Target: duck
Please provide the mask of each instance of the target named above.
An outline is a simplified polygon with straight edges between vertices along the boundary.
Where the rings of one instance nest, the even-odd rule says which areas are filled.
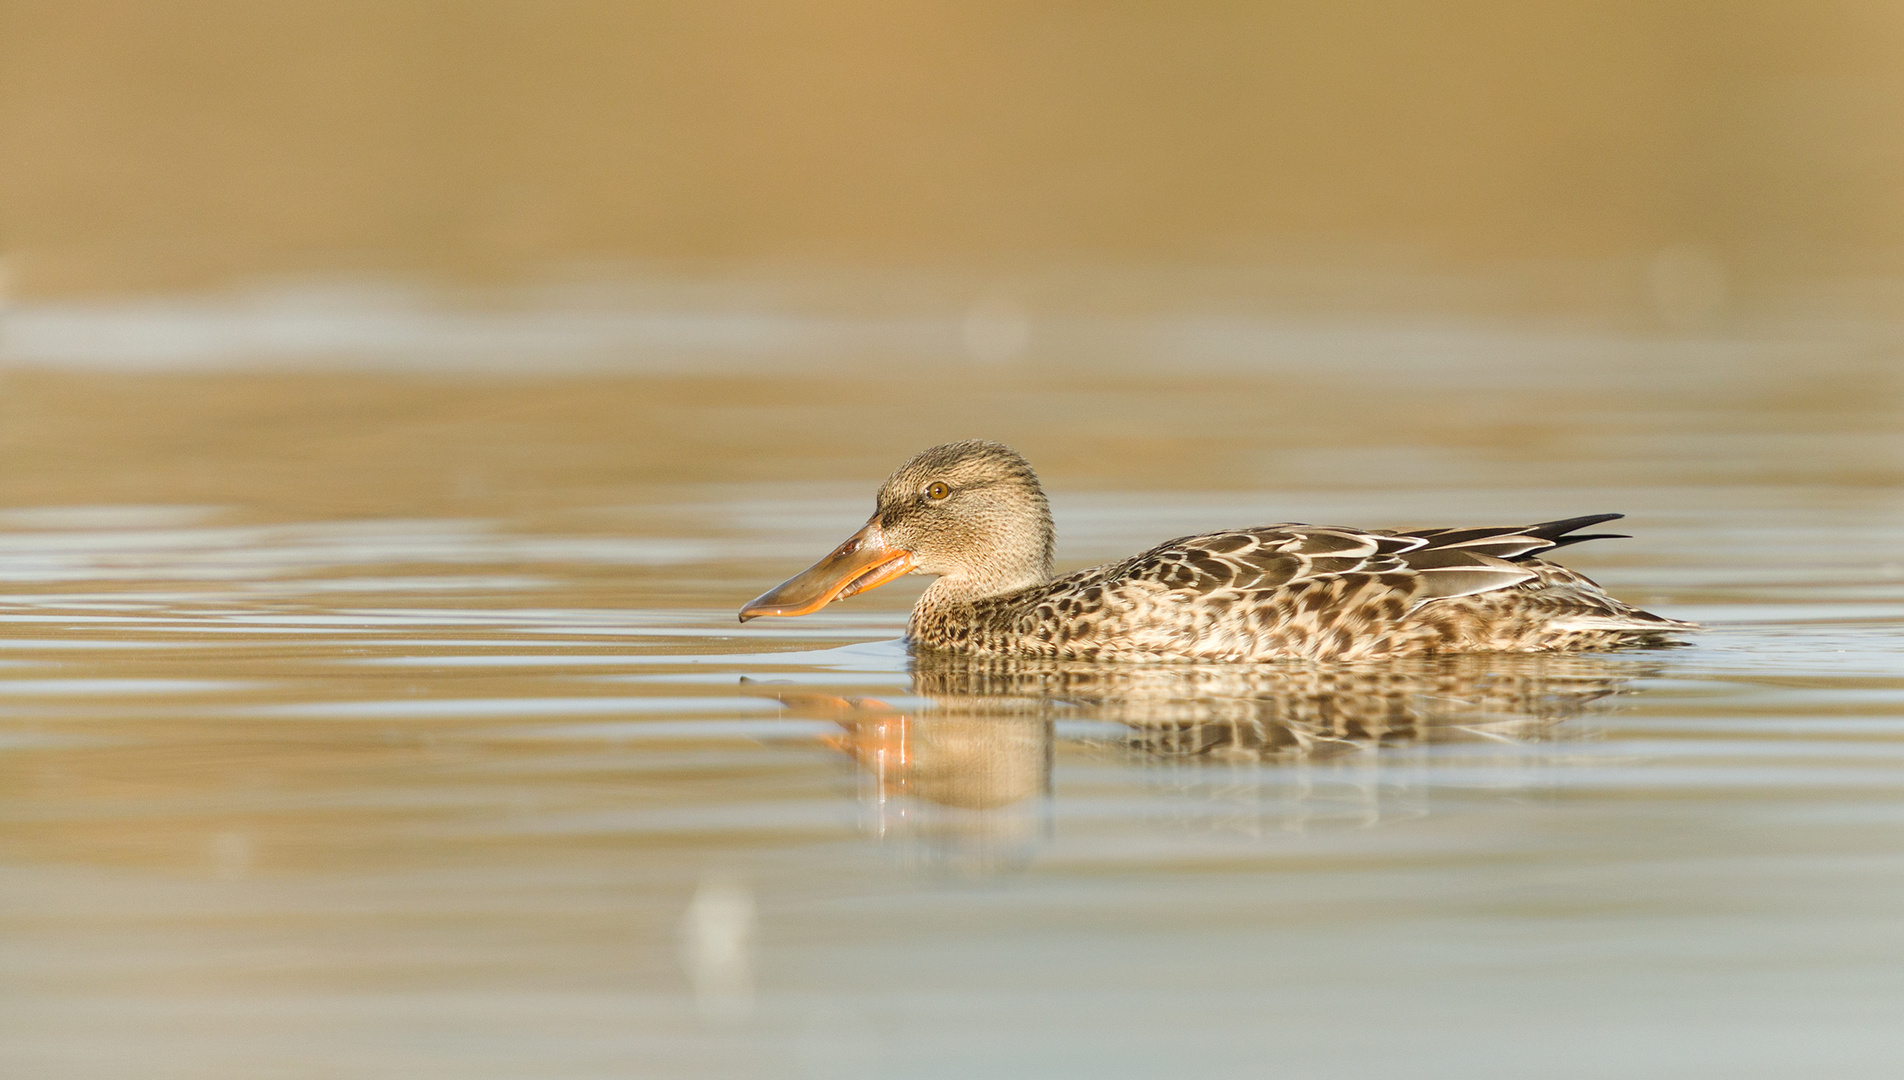
[[[914,573],[933,577],[908,617],[907,642],[914,651],[975,657],[1154,663],[1189,662],[1358,661],[1441,654],[1559,652],[1670,644],[1700,626],[1638,609],[1614,598],[1588,577],[1544,558],[1558,547],[1621,535],[1580,531],[1624,516],[1607,512],[1522,526],[1380,530],[1289,523],[1253,526],[1172,539],[1127,559],[1054,577],[1054,527],[1046,495],[1027,459],[998,441],[968,440],[929,448],[899,467],[878,490],[874,512],[864,526],[817,563],[741,607],[739,620],[804,615]]]

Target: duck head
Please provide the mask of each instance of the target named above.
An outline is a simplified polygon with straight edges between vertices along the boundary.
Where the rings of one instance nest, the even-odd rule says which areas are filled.
[[[764,615],[793,616],[812,613],[830,602],[870,590],[911,572],[939,577],[932,590],[948,599],[972,599],[1011,591],[1049,579],[1053,554],[1053,528],[1047,501],[1030,465],[1016,452],[997,442],[969,440],[927,449],[894,472],[878,491],[875,511],[865,526],[815,565],[748,603],[740,612],[741,622]]]

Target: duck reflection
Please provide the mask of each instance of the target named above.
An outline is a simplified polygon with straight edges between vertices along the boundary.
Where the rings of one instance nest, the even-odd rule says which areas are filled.
[[[1019,709],[1038,701],[1073,715],[1124,726],[1123,747],[1155,756],[1310,760],[1387,746],[1472,740],[1534,741],[1549,736],[1554,726],[1625,690],[1648,670],[1600,655],[1462,655],[1365,665],[1137,666],[1066,663],[979,666],[941,661],[913,670],[913,692],[963,713],[981,712],[987,701],[1010,701]]]
[[[1102,762],[1173,763],[1173,782],[1182,786],[1182,766],[1356,761],[1380,768],[1383,749],[1465,742],[1524,744],[1565,736],[1558,728],[1659,670],[1644,658],[1630,655],[1463,655],[1364,665],[1130,665],[1038,660],[1005,661],[931,655],[914,658],[909,697],[890,701],[793,692],[775,693],[794,715],[832,720],[841,730],[826,742],[856,761],[872,829],[883,837],[902,824],[917,830],[922,812],[962,811],[963,825],[940,821],[946,833],[970,832],[979,825],[1026,841],[1049,824],[1039,807],[1051,793],[1053,760],[1060,750]],[[997,815],[1018,809],[1010,824]]]
[[[775,695],[793,716],[831,720],[841,732],[823,741],[856,761],[865,828],[879,839],[904,839],[909,849],[936,863],[968,865],[983,872],[1025,863],[1050,829],[1048,811],[1054,746],[1053,711],[1063,705],[1035,699],[977,698],[966,700],[948,697],[901,703],[782,690]]]

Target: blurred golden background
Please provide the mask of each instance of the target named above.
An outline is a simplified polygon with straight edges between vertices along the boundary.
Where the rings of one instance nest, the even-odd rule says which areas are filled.
[[[0,0],[0,987],[0,1076],[8,1080],[975,1076],[1368,1076],[1648,1075],[1676,1059],[1728,1078],[1896,1074],[1904,827],[1904,4],[1857,0],[1295,3]],[[1567,549],[1564,560],[1630,601],[1713,628],[1687,650],[1372,676],[1327,687],[1170,674],[1008,683],[913,665],[899,637],[918,577],[802,619],[736,622],[738,608],[860,527],[881,477],[927,445],[980,436],[1015,445],[1051,491],[1065,571],[1203,530],[1286,520],[1414,529],[1624,512],[1632,539]]]
[[[602,277],[948,269],[984,277],[1094,267],[1308,267],[1323,280],[1241,287],[1254,298],[1385,304],[1362,279],[1467,275],[1480,284],[1433,301],[1695,320],[1904,270],[1904,8],[1871,0],[1607,3],[889,3],[335,2],[319,4],[9,0],[0,13],[0,241],[16,300],[198,290],[289,276],[376,274],[448,284],[518,283],[566,273]]]

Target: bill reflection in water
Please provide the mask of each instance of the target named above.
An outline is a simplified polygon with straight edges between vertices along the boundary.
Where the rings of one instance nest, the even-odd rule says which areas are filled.
[[[901,704],[752,685],[799,717],[834,721],[841,733],[825,741],[857,762],[869,828],[880,838],[912,841],[931,854],[997,868],[1026,862],[1049,831],[1053,764],[1061,749],[1112,765],[1339,765],[1354,761],[1381,770],[1377,751],[1455,743],[1526,744],[1584,734],[1587,728],[1563,726],[1662,670],[1654,659],[1629,655],[1456,655],[1361,665],[1125,665],[1053,660],[995,660],[922,653],[911,662],[910,700]],[[1257,770],[1252,781],[1261,786],[1276,775]]]

